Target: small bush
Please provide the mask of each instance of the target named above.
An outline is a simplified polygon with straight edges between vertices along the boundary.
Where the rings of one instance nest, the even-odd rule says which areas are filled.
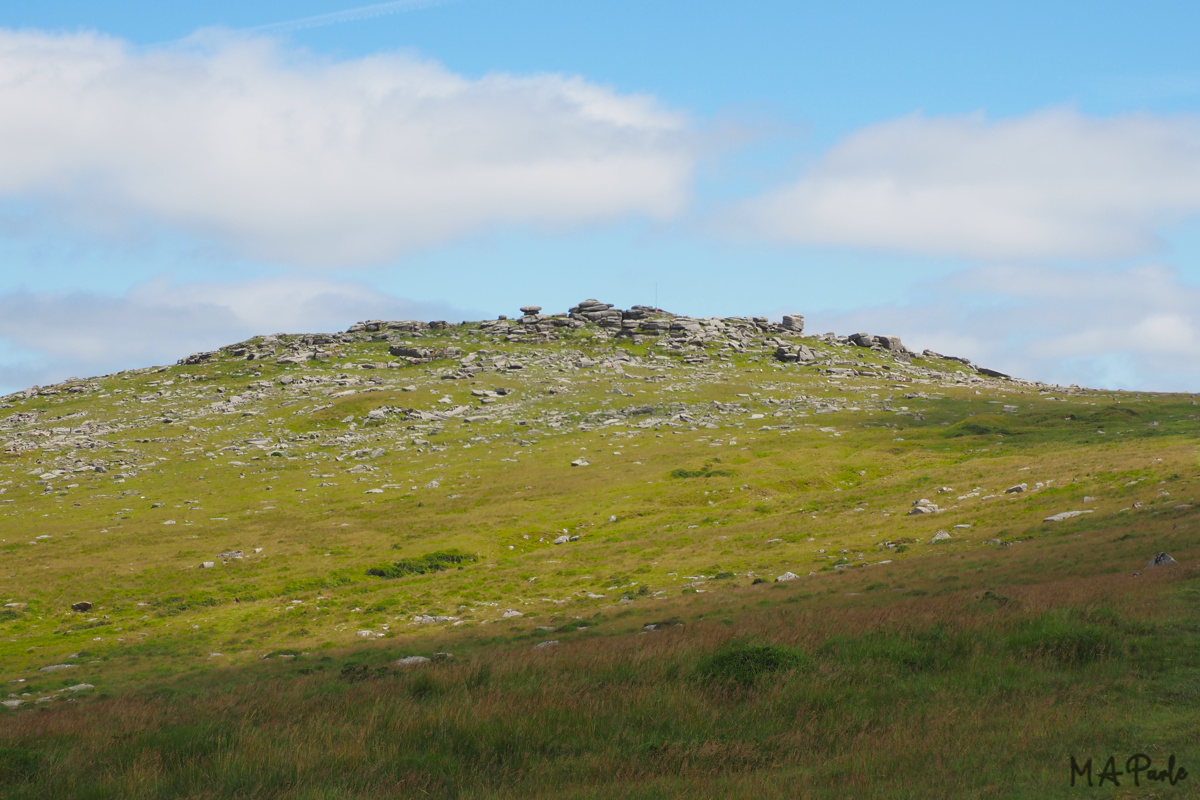
[[[217,606],[221,604],[220,599],[207,595],[191,595],[187,596],[170,596],[154,602],[155,606],[162,615],[173,616],[189,611]]]
[[[366,680],[371,677],[368,666],[364,664],[347,663],[341,668],[340,675],[341,678],[351,683],[358,683]]]
[[[791,670],[804,666],[806,660],[800,653],[786,648],[764,644],[735,644],[722,649],[700,662],[697,668],[697,677],[708,682],[731,683],[743,686],[753,685],[761,676],[777,672]]]
[[[684,468],[678,468],[671,471],[670,476],[677,479],[700,478],[704,478],[724,476],[730,476],[732,473],[726,470],[713,469],[711,464],[707,464],[697,470],[691,470]]]
[[[418,574],[425,574],[444,570],[452,566],[459,566],[466,563],[475,563],[479,558],[475,555],[455,550],[433,552],[419,557],[408,558],[392,563],[369,568],[367,574],[373,576],[391,579]]]

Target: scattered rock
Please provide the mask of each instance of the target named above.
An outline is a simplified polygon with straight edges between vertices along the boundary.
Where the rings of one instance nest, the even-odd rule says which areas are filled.
[[[56,664],[40,668],[39,672],[53,672],[76,668],[79,665],[71,664]]]
[[[205,561],[199,565],[201,569],[209,569],[215,567],[215,562],[211,561]]]
[[[93,603],[86,601],[80,601],[72,604],[71,609],[77,612],[85,612],[90,611],[93,607]]]
[[[1058,522],[1073,518],[1084,514],[1093,513],[1092,510],[1074,510],[1072,511],[1061,512],[1044,518],[1043,522]]]
[[[796,580],[800,577],[794,573],[787,571],[779,576],[774,580],[777,582],[788,582]]]
[[[559,640],[548,640],[535,645],[533,649],[545,649],[559,646]]]
[[[951,539],[951,537],[949,533],[943,530],[939,530],[930,538],[930,543],[934,543]]]
[[[1027,483],[1021,483],[1014,486],[1007,488],[1003,493],[1008,494],[1023,493],[1027,491],[1028,487]]]
[[[912,507],[907,513],[908,516],[925,514],[940,513],[941,509],[934,503],[925,498],[915,500]]]
[[[505,619],[514,618],[523,616],[523,613],[517,610],[509,609],[502,614],[502,618]]]
[[[400,658],[395,663],[395,665],[401,667],[407,667],[418,666],[430,662],[431,658],[417,655]]]
[[[1166,552],[1160,552],[1147,564],[1147,568],[1151,568],[1156,567],[1173,564],[1177,563],[1175,559]]]
[[[571,466],[576,467],[584,467],[589,466],[589,462],[585,459],[581,457],[571,462]]]
[[[564,544],[570,542],[570,536],[566,534],[558,536],[554,539],[552,543],[556,545]]]

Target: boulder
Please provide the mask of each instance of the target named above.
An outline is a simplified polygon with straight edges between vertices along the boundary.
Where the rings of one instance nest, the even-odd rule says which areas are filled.
[[[86,601],[80,601],[72,604],[71,609],[77,612],[85,612],[90,611],[93,607],[93,603]]]
[[[886,335],[884,336],[878,336],[874,337],[876,344],[890,351],[897,352],[905,351],[899,336]]]
[[[861,332],[852,334],[848,338],[849,342],[860,347],[870,347],[875,344],[875,337],[866,333]]]
[[[418,666],[430,662],[431,658],[417,655],[400,658],[395,663],[395,665],[401,667],[407,667]]]
[[[1094,513],[1090,510],[1074,510],[1072,511],[1061,512],[1044,518],[1043,522],[1058,522],[1073,518],[1088,513]]]
[[[433,352],[427,348],[423,348],[407,345],[390,345],[389,352],[392,356],[411,358],[430,358]]]
[[[1160,552],[1148,563],[1147,567],[1151,568],[1178,563],[1167,552]]]
[[[951,539],[951,537],[949,533],[943,530],[939,530],[931,538],[929,542],[934,543]]]
[[[787,330],[799,333],[804,331],[804,316],[800,314],[791,314],[782,316],[782,327]]]
[[[796,580],[800,577],[794,573],[787,571],[779,576],[774,580],[777,582],[788,582]]]
[[[914,501],[912,508],[907,513],[907,515],[914,515],[940,513],[941,509],[937,505],[926,499],[924,498]]]
[[[1028,487],[1027,483],[1022,482],[1022,483],[1012,486],[1006,489],[1004,493],[1009,494],[1023,493],[1027,491]]]

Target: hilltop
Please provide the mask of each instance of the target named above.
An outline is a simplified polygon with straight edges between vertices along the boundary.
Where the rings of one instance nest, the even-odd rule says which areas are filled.
[[[1195,541],[1197,404],[1191,395],[1115,392],[1028,382],[880,334],[806,334],[803,317],[702,319],[588,300],[560,315],[527,305],[519,317],[478,322],[363,321],[340,333],[265,335],[165,365],[30,389],[0,399],[0,677],[7,685],[0,764],[29,797],[67,785],[103,796],[317,796],[318,789],[367,797],[387,786],[484,796],[569,796],[616,769],[627,791],[660,769],[673,778],[643,796],[665,796],[728,779],[728,791],[787,795],[783,775],[831,787],[837,774],[866,793],[880,774],[911,775],[911,762],[847,750],[849,737],[894,747],[928,723],[933,703],[967,702],[994,709],[995,730],[978,717],[942,719],[943,736],[980,735],[964,752],[928,767],[940,776],[977,763],[1019,723],[999,711],[1002,696],[1025,711],[1064,696],[1077,715],[1025,742],[1026,754],[1047,759],[1020,780],[1062,772],[1055,735],[1101,747],[1103,723],[1086,709],[1085,694],[1105,686],[1121,720],[1123,696],[1162,633],[1153,616],[1192,608]],[[403,715],[453,702],[456,724],[481,711],[478,686],[519,705],[525,679],[561,705],[529,712],[571,741],[572,770],[554,772],[552,747],[504,716],[437,752],[440,765],[361,751],[352,767],[282,766],[288,756],[258,754],[293,779],[254,784],[256,728],[224,691],[247,685],[287,706],[326,695]],[[206,737],[202,748],[137,737],[144,714],[169,739],[173,714],[201,715],[214,732],[228,728],[242,760],[220,790],[202,777],[233,750]],[[737,718],[723,689],[695,690],[695,665],[720,674],[727,647],[735,663],[767,664],[751,676],[753,717]],[[576,702],[633,738],[607,751],[558,713]],[[126,766],[83,778],[117,747],[79,718],[112,721],[138,742]],[[808,748],[858,764],[848,774],[807,765]],[[1180,753],[1196,719],[1177,715],[1164,739]],[[675,711],[680,730],[639,720],[660,701]],[[687,703],[711,704],[729,718],[725,735],[696,721],[710,712]],[[139,782],[132,765],[156,752],[158,782]],[[808,715],[810,743],[788,738],[784,721]],[[889,684],[916,717],[868,694]],[[1174,658],[1195,652],[1195,641],[1171,628]],[[613,685],[631,694],[619,714],[602,701]],[[937,796],[917,777],[894,796]],[[837,693],[802,713],[795,704],[835,685]],[[832,708],[857,709],[852,721],[820,716]],[[354,727],[344,708],[322,724]],[[69,757],[56,741],[74,741],[86,755]],[[996,682],[970,683],[982,663]],[[1147,566],[1162,551],[1180,564]],[[427,741],[427,727],[398,735]],[[926,742],[911,757],[938,752]]]

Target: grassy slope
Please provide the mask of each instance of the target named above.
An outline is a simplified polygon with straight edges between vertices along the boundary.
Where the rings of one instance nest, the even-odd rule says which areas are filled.
[[[0,593],[10,606],[0,613],[0,665],[22,707],[0,718],[0,762],[13,796],[376,796],[386,791],[483,796],[995,796],[1065,796],[1068,754],[1174,754],[1200,771],[1193,711],[1196,591],[1184,566],[1132,576],[1159,549],[1194,564],[1196,449],[1192,398],[1117,394],[978,380],[956,363],[918,359],[914,370],[884,354],[816,343],[831,362],[855,362],[866,375],[830,380],[815,366],[775,366],[764,353],[732,354],[695,367],[651,348],[594,339],[589,330],[549,344],[500,342],[452,328],[421,340],[519,357],[526,367],[443,381],[451,362],[370,370],[348,367],[387,361],[386,342],[344,343],[334,361],[293,365],[233,360],[115,376],[9,402],[8,414],[40,412],[37,422],[11,422],[0,489]],[[706,658],[739,642],[771,643],[796,654],[802,664],[742,686],[702,680]],[[461,568],[391,580],[367,577],[366,568],[451,547],[480,556]],[[467,414],[432,423],[396,413],[376,425],[364,416],[381,405],[428,411],[471,405]],[[454,661],[405,671],[386,666],[399,655],[454,651]],[[255,385],[264,395],[224,412],[211,404]],[[120,428],[70,444],[83,421]],[[903,516],[923,496],[947,509],[938,515]],[[322,375],[331,382],[302,390],[277,379]],[[1072,508],[1095,512],[1058,525],[1041,518]],[[414,624],[417,615],[454,615],[461,624]],[[672,617],[687,623],[644,635],[642,625]],[[512,389],[482,406],[471,389]],[[32,474],[77,463],[80,470],[44,479]],[[803,578],[786,585],[768,581],[788,569]],[[97,604],[87,615],[69,611],[82,598]],[[247,555],[224,564],[217,555],[234,549]],[[950,530],[951,541],[930,544],[934,531]],[[565,529],[579,541],[550,545]],[[625,351],[639,363],[604,361]],[[1004,496],[1019,481],[1032,491]],[[84,681],[96,689],[60,693]]]

